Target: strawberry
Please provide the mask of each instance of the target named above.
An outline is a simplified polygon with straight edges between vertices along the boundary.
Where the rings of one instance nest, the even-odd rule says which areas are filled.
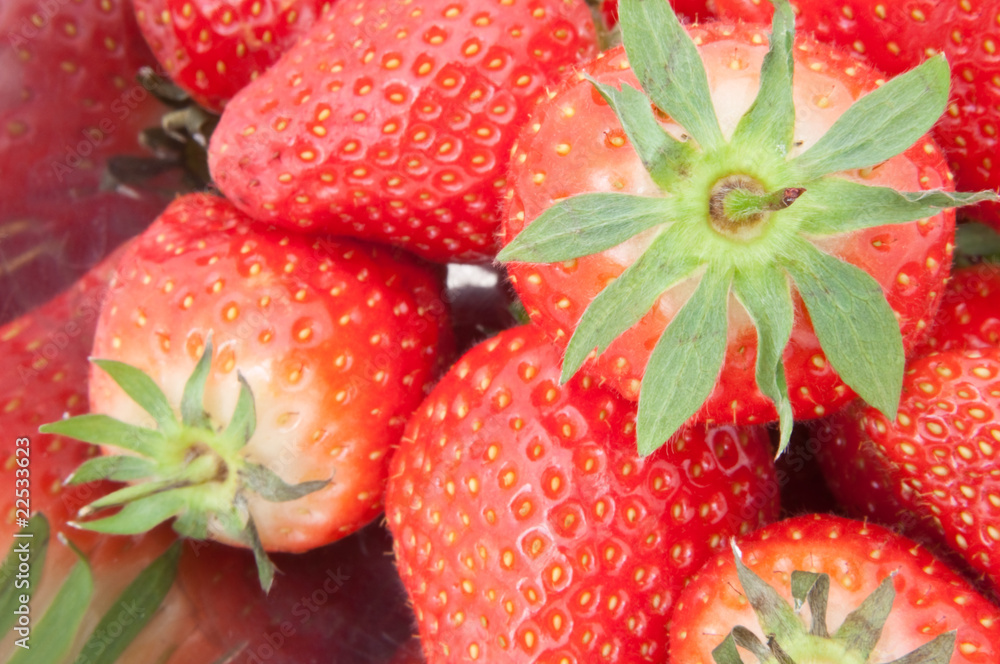
[[[594,28],[583,0],[384,0],[337,2],[281,61],[238,94],[227,107],[210,145],[210,169],[221,191],[251,217],[299,230],[329,232],[396,244],[435,261],[483,262],[493,258],[510,146],[537,100],[571,65],[596,53]]]
[[[842,46],[860,61],[868,62],[890,75],[902,73],[937,53],[944,53],[952,64],[952,91],[946,112],[935,126],[932,134],[947,156],[959,187],[967,189],[997,189],[1000,185],[1000,165],[996,165],[996,154],[1000,147],[1000,83],[997,77],[997,44],[1000,39],[1000,0],[968,0],[940,2],[883,2],[879,0],[849,0],[833,3],[816,0],[793,0],[797,27],[813,34],[821,41]],[[728,20],[767,21],[771,12],[769,5],[758,0],[715,0],[719,16]],[[1000,205],[985,203],[968,212],[1000,230]]]
[[[999,659],[1000,611],[953,572],[916,543],[879,526],[816,513],[774,523],[740,539],[733,552],[719,553],[708,562],[679,596],[670,626],[669,661],[688,664],[741,664],[752,652],[768,662],[857,663],[965,664],[993,662]],[[808,604],[808,620],[801,608]]]
[[[775,518],[779,504],[767,433],[760,428],[696,427],[686,429],[654,455],[643,458],[635,453],[635,405],[583,375],[559,387],[558,349],[546,342],[539,329],[529,325],[508,330],[474,348],[453,366],[412,417],[392,462],[386,497],[386,518],[394,539],[399,569],[413,605],[428,663],[486,662],[619,662],[662,661],[666,644],[665,620],[684,581],[732,534],[748,531]]]
[[[935,318],[929,334],[913,353],[918,356],[925,355],[935,350],[940,351],[985,348],[1000,346],[1000,265],[993,263],[977,263],[954,270],[943,296],[941,308]]]
[[[313,25],[322,12],[329,8],[332,0],[249,0],[225,5],[204,0],[132,0],[139,27],[159,61],[173,81],[207,109],[219,112],[235,94],[267,69]]]
[[[610,382],[625,396],[639,400],[638,445],[647,454],[688,421],[754,423],[781,420],[781,449],[787,444],[793,418],[813,418],[843,407],[856,393],[889,414],[897,405],[905,352],[913,347],[934,314],[949,269],[955,205],[995,197],[992,193],[954,194],[942,155],[924,134],[947,105],[949,74],[944,58],[937,58],[879,88],[880,75],[836,50],[806,38],[794,39],[791,8],[780,0],[770,40],[760,26],[711,23],[684,29],[664,0],[624,0],[620,9],[624,45],[587,64],[540,105],[514,151],[501,254],[531,318],[565,349],[563,380],[585,366],[585,372]]]
[[[690,22],[698,23],[715,17],[714,0],[669,0],[673,10],[682,18]],[[604,18],[607,26],[612,27],[618,24],[618,0],[604,0],[599,5],[600,12]]]
[[[145,155],[137,137],[141,129],[156,124],[165,107],[134,79],[140,67],[155,63],[139,32],[126,0],[81,0],[72,2],[27,0],[5,0],[0,7],[0,32],[4,37],[0,53],[0,197],[0,235],[3,239],[0,261],[0,320],[5,322],[56,295],[127,238],[141,231],[166,204],[167,198],[152,189],[116,183],[109,173],[112,157]]]
[[[905,531],[962,560],[995,591],[1000,591],[1000,531],[995,524],[995,514],[1000,498],[994,459],[1000,436],[996,414],[1000,412],[1000,348],[935,353],[909,363],[899,412],[894,421],[860,403],[816,425],[816,436],[821,442],[820,460],[830,486],[840,502],[854,512],[888,524],[897,524]]]
[[[124,254],[113,291],[101,310],[92,353],[97,359],[89,381],[92,414],[50,424],[42,429],[104,446],[105,457],[91,461],[77,474],[141,481],[86,506],[83,516],[118,506],[122,511],[80,524],[100,532],[138,533],[176,515],[173,527],[181,534],[253,547],[260,563],[262,585],[269,586],[273,569],[263,551],[303,551],[333,541],[359,528],[380,514],[389,447],[397,442],[408,414],[419,404],[450,338],[436,271],[396,252],[341,239],[296,236],[255,225],[223,199],[193,194],[177,200]]]
[[[48,646],[49,662],[75,661],[78,653],[94,655],[115,643],[126,648],[117,662],[148,662],[152,656],[177,656],[172,662],[208,661],[222,653],[201,643],[188,600],[179,591],[167,592],[177,555],[156,561],[175,539],[168,530],[160,529],[136,538],[111,538],[68,526],[81,506],[115,488],[110,483],[64,484],[64,480],[83,462],[93,456],[93,448],[63,436],[35,433],[39,424],[59,417],[65,412],[77,414],[87,411],[88,357],[101,304],[122,251],[117,252],[89,272],[64,293],[0,328],[5,350],[0,359],[5,382],[0,385],[0,427],[5,432],[0,470],[4,492],[0,530],[3,542],[29,543],[30,587],[18,586],[14,592],[31,594],[32,647]],[[104,630],[96,640],[87,641],[107,611],[114,617],[127,605],[131,623],[138,605],[151,620],[137,636]],[[42,622],[47,608],[67,601],[77,607],[46,632]],[[146,594],[121,597],[127,585],[149,565],[157,580],[146,576]],[[33,519],[30,539],[14,538],[20,529],[18,521],[31,515],[45,515],[45,526]],[[0,660],[8,662],[18,649],[12,637],[0,644]],[[0,574],[0,588],[6,593],[18,578]],[[70,540],[73,548],[51,541],[57,537]],[[70,620],[75,617],[80,626],[74,633]],[[72,598],[57,593],[67,588]]]

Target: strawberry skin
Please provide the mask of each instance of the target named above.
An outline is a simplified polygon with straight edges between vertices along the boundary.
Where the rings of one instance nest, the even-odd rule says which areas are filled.
[[[505,331],[474,348],[455,365],[411,418],[401,445],[393,457],[386,500],[387,521],[393,535],[399,569],[413,604],[429,664],[480,661],[663,661],[666,619],[678,591],[711,551],[721,549],[730,535],[750,530],[777,517],[778,503],[770,445],[763,429],[725,427],[688,429],[653,456],[642,458],[635,452],[635,406],[584,375],[558,386],[558,352],[533,325]]]
[[[440,298],[441,284],[435,270],[401,253],[347,240],[293,235],[255,225],[222,198],[192,194],[176,200],[123,257],[112,295],[102,309],[93,350],[94,357],[124,362],[146,373],[163,391],[169,405],[178,406],[188,378],[211,339],[213,351],[204,389],[204,407],[211,425],[202,437],[227,424],[241,398],[240,377],[246,380],[255,401],[256,428],[234,458],[194,446],[190,454],[220,454],[229,462],[261,464],[292,484],[333,479],[326,487],[288,503],[269,502],[255,492],[245,498],[265,550],[303,551],[337,539],[365,525],[380,513],[389,447],[399,440],[406,417],[420,402],[450,341],[447,312]],[[92,410],[134,424],[148,425],[152,419],[97,365],[91,371],[90,392]],[[223,484],[212,480],[198,486],[206,503],[188,504],[185,510],[205,509],[235,470],[223,474]],[[191,442],[183,436],[165,444],[179,453]],[[230,543],[235,533],[220,528],[208,532]]]
[[[934,53],[944,52],[953,66],[951,103],[933,131],[934,138],[945,151],[959,188],[969,190],[1000,188],[1000,166],[996,158],[1000,143],[1000,82],[997,78],[998,65],[997,46],[1000,41],[1000,0],[951,0],[940,2],[883,2],[879,0],[848,0],[832,3],[819,0],[794,0],[792,4],[796,12],[796,24],[804,31],[813,33],[821,41],[840,45],[860,59],[891,75],[901,74]],[[769,3],[756,0],[716,0],[718,15],[727,20],[768,21],[772,11]],[[967,213],[1000,229],[1000,204],[984,203]]]
[[[943,351],[985,348],[1000,346],[1000,265],[993,263],[981,263],[962,267],[954,270],[944,293],[940,309],[935,318],[929,334],[914,352],[917,357],[936,351]]]
[[[565,82],[534,114],[534,126],[523,131],[511,164],[512,193],[507,208],[504,232],[508,243],[557,202],[581,191],[651,195],[654,186],[612,109],[582,75]],[[955,213],[947,211],[917,222],[865,229],[823,240],[825,250],[869,273],[881,286],[899,322],[906,352],[925,332],[938,305],[950,265]],[[512,281],[533,321],[543,327],[554,342],[566,347],[587,306],[649,246],[648,236],[641,235],[604,252],[549,264],[512,262],[508,266]],[[875,88],[880,75],[837,50],[800,36],[793,50],[796,64],[793,94],[798,114],[795,151],[805,149],[857,99]],[[724,133],[732,130],[756,92],[757,82],[745,74],[759,70],[768,35],[759,25],[710,23],[687,27],[704,60]],[[710,422],[763,423],[777,418],[774,404],[759,389],[755,379],[758,339],[750,320],[735,298],[729,306],[729,336],[719,380],[695,419]],[[821,347],[800,297],[794,296],[794,325],[783,358],[792,410],[796,419],[814,418],[841,408],[854,398]],[[693,285],[683,283],[665,294],[641,320],[614,340],[604,352],[584,365],[584,371],[606,379],[627,398],[637,399],[650,356],[664,329],[693,291]],[[941,153],[930,140],[925,140],[875,168],[847,173],[844,177],[867,184],[904,189],[951,188],[950,178]],[[639,85],[620,47],[583,66],[583,73],[612,87]],[[677,134],[683,131],[677,124],[663,122]]]
[[[464,3],[451,0],[366,0],[336,3],[284,59],[242,91],[227,107],[210,145],[210,168],[220,190],[250,217],[299,230],[357,236],[401,246],[434,261],[484,262],[493,258],[510,146],[537,100],[570,66],[596,53],[594,30],[587,8],[581,0],[472,0]]]
[[[880,636],[868,659],[835,659],[819,655],[810,659],[805,653],[786,651],[796,662],[832,663],[839,661],[893,662],[950,630],[957,630],[953,652],[947,659],[913,661],[945,661],[955,664],[983,664],[1000,659],[997,643],[1000,636],[1000,612],[960,577],[915,542],[879,526],[828,515],[813,514],[774,523],[738,540],[744,564],[790,602],[789,577],[795,570],[829,575],[830,583],[827,626],[831,633],[890,575],[896,594]],[[741,587],[732,551],[714,555],[682,592],[671,620],[669,661],[687,664],[715,664],[712,653],[732,628],[740,624],[754,631],[763,639],[769,635],[759,633],[758,619]]]
[[[172,80],[190,94],[200,105],[218,113],[235,94],[272,65],[316,20],[331,4],[330,0],[245,0],[227,5],[201,0],[133,0],[136,18],[146,40]]]
[[[817,425],[816,436],[823,444],[819,458],[831,489],[842,504],[858,514],[891,525],[896,525],[945,554],[961,560],[994,591],[1000,591],[1000,530],[996,525],[997,506],[1000,502],[1000,485],[996,477],[996,457],[1000,431],[996,416],[1000,411],[1000,348],[933,353],[908,364],[903,399],[895,422],[859,404]]]

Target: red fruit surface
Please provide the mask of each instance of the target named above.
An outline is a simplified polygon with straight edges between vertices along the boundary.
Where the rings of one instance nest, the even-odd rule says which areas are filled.
[[[1000,264],[981,263],[955,269],[952,274],[944,293],[941,305],[927,337],[913,352],[916,357],[935,351],[943,351],[988,348],[1000,345]]]
[[[582,0],[470,0],[424,0],[414,5],[400,0],[337,2],[281,63],[249,85],[228,106],[209,146],[211,172],[221,191],[251,217],[298,230],[344,234],[400,245],[424,257],[439,261],[486,262],[495,254],[499,203],[506,185],[507,162],[513,140],[539,98],[574,64],[596,53],[594,27]]]
[[[716,17],[714,7],[716,0],[671,0],[670,4],[678,15],[689,22],[699,23]],[[600,10],[610,28],[618,23],[618,0],[604,0],[600,5]]]
[[[941,634],[958,630],[951,664],[985,664],[1000,659],[997,643],[1000,636],[1000,611],[917,543],[880,526],[817,513],[777,522],[738,540],[744,564],[791,602],[789,579],[793,571],[824,573],[830,576],[830,598],[826,613],[831,634],[885,578],[892,576],[896,594],[889,617],[868,661],[879,662],[895,661]],[[743,625],[765,640],[756,617],[742,590],[731,550],[715,555],[681,593],[670,626],[670,662],[689,664],[713,664],[711,652],[734,626]],[[814,661],[831,661],[823,656]]]
[[[1000,0],[967,0],[892,2],[876,0],[843,0],[831,3],[820,0],[792,0],[799,28],[815,35],[820,41],[837,44],[848,50],[860,61],[868,62],[890,75],[899,74],[915,66],[934,53],[945,52],[952,67],[952,102],[931,133],[944,150],[960,190],[997,189],[1000,185],[1000,165],[995,158],[1000,145],[1000,55]],[[759,0],[715,0],[718,15],[725,20],[768,21],[773,10],[768,2]],[[1000,229],[1000,203],[983,203],[965,212]]]
[[[840,502],[854,513],[903,530],[967,564],[994,591],[1000,590],[1000,530],[996,524],[1000,501],[1000,483],[997,478],[996,461],[1000,430],[1000,348],[935,353],[911,362],[907,369],[902,402],[895,422],[860,404],[817,424],[816,435],[823,445],[819,457],[829,484]]]
[[[215,427],[224,427],[234,411],[239,393],[238,374],[246,379],[256,399],[256,431],[239,455],[270,468],[289,483],[334,479],[326,488],[292,502],[271,503],[254,494],[248,504],[266,549],[299,552],[333,541],[365,525],[380,513],[389,451],[401,436],[406,417],[420,402],[450,344],[447,311],[441,299],[442,287],[436,269],[397,251],[337,238],[296,235],[255,224],[222,198],[195,194],[177,200],[123,255],[113,295],[102,308],[92,355],[124,362],[144,371],[161,387],[170,403],[178,407],[185,384],[211,335],[214,351],[205,393],[204,407]],[[147,426],[151,418],[96,365],[91,372],[90,391],[92,411]]]
[[[626,136],[616,115],[588,81],[577,76],[561,85],[535,112],[533,123],[520,137],[511,167],[512,190],[505,217],[504,238],[506,243],[560,199],[587,192],[625,193],[652,196],[658,191]],[[937,307],[951,261],[954,213],[950,210],[921,221],[846,233],[817,240],[819,248],[868,272],[879,283],[897,316],[907,352],[922,337]],[[642,233],[614,248],[589,256],[554,264],[509,263],[511,279],[533,321],[544,328],[550,339],[565,347],[588,305],[647,248],[651,235]],[[793,49],[795,59],[796,151],[809,148],[857,98],[874,89],[881,75],[836,49],[801,36]],[[729,134],[757,94],[760,63],[767,49],[767,31],[760,26],[710,23],[687,28],[699,47],[724,136]],[[775,408],[756,386],[757,335],[749,317],[735,299],[730,299],[727,349],[721,374],[713,392],[695,417],[698,421],[750,423],[776,420]],[[794,287],[795,323],[783,359],[795,419],[812,418],[836,411],[855,397],[828,362]],[[583,372],[603,377],[626,397],[637,399],[643,374],[656,341],[695,288],[693,279],[666,292],[648,314],[609,345],[605,353],[584,365]],[[931,140],[926,139],[874,168],[840,173],[845,179],[907,191],[952,187],[943,157]],[[639,84],[619,47],[586,65],[582,70],[600,82],[614,86]],[[677,135],[684,130],[668,119],[660,122]]]
[[[172,80],[190,94],[200,105],[218,113],[237,92],[266,70],[312,26],[320,15],[332,4],[331,0],[244,0],[224,4],[203,0],[132,0],[139,26],[157,58]]]
[[[778,502],[770,444],[763,429],[726,427],[688,429],[645,459],[636,453],[635,405],[583,375],[559,387],[559,352],[531,325],[506,331],[474,348],[453,367],[411,419],[391,467],[385,507],[400,571],[414,608],[429,664],[480,661],[664,661],[667,617],[680,589],[711,552],[725,547],[728,536],[750,530],[777,517]]]

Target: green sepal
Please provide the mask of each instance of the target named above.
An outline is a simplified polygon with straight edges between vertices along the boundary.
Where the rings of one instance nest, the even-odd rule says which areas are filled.
[[[806,192],[795,203],[794,212],[802,217],[801,233],[817,236],[845,233],[884,225],[910,222],[935,215],[946,209],[988,201],[997,201],[997,196],[993,191],[973,192],[952,192],[937,190],[902,192],[886,187],[870,186],[836,177],[826,177],[810,184]]]
[[[772,635],[780,641],[802,633],[803,627],[797,615],[780,594],[743,563],[740,551],[733,542],[732,547],[738,578],[748,601],[754,610],[764,634]]]
[[[197,540],[202,540],[208,538],[208,517],[205,512],[198,510],[189,510],[177,516],[173,523],[173,528],[175,532],[182,536]]]
[[[666,0],[637,0],[619,4],[619,18],[627,57],[644,90],[656,106],[684,128],[705,152],[720,148],[725,142],[712,101],[706,72],[701,58],[695,45]]]
[[[91,570],[86,558],[74,545],[64,538],[60,537],[64,544],[70,547],[78,558],[60,589],[40,620],[33,626],[30,641],[30,650],[19,649],[7,664],[51,664],[62,661],[69,651],[90,604],[94,588]]]
[[[826,356],[843,381],[868,403],[891,419],[895,419],[901,394],[905,357],[899,325],[881,287],[868,273],[857,267],[824,253],[806,241],[798,240],[794,249],[795,261],[788,261],[787,267],[810,315],[814,330]]]
[[[732,270],[721,271],[710,268],[702,277],[696,290],[671,321],[652,352],[644,376],[637,417],[637,441],[639,455],[649,455],[666,443],[702,405],[715,387],[725,355],[728,325],[728,302],[732,277]]]
[[[789,443],[794,421],[782,357],[791,335],[794,321],[794,308],[787,275],[772,268],[752,274],[737,270],[734,281],[734,293],[750,317],[757,331],[756,381],[760,391],[774,403],[779,417],[779,443],[777,454],[781,455]]]
[[[183,512],[188,506],[189,499],[194,498],[197,487],[177,489],[142,497],[123,505],[120,511],[111,516],[84,522],[72,522],[71,526],[102,533],[124,535],[136,535],[150,530],[161,523]]]
[[[672,221],[675,217],[675,199],[611,193],[588,193],[561,200],[550,207],[527,226],[498,253],[497,260],[504,262],[552,263],[594,254],[617,245],[652,227]]]
[[[629,140],[652,179],[662,190],[669,191],[675,183],[685,175],[695,155],[695,151],[689,144],[674,139],[663,127],[657,119],[650,100],[643,92],[627,84],[622,84],[620,90],[612,86],[602,84],[587,75],[588,79],[616,113]]]
[[[774,664],[775,660],[770,651],[752,631],[742,626],[735,626],[730,633],[734,640],[735,644],[753,653],[761,664]]]
[[[109,445],[128,450],[146,457],[155,459],[163,448],[167,437],[160,431],[126,423],[103,414],[85,414],[39,426],[39,432],[67,436],[94,445]]]
[[[731,631],[717,647],[712,650],[712,655],[713,659],[716,664],[744,664],[744,663],[738,651],[736,642]]]
[[[238,380],[240,384],[240,390],[232,418],[223,434],[219,438],[219,444],[229,452],[235,452],[244,447],[255,432],[256,422],[256,413],[255,400],[251,388],[242,373],[238,371]]]
[[[247,487],[251,490],[267,500],[273,502],[286,502],[298,499],[327,487],[333,480],[324,480],[308,481],[292,485],[286,483],[273,471],[259,464],[246,463],[241,471]]]
[[[584,312],[568,344],[563,363],[561,381],[565,382],[577,372],[592,351],[596,349],[598,354],[603,353],[613,340],[635,324],[650,310],[665,291],[692,273],[699,266],[683,249],[683,245],[675,240],[681,232],[680,226],[675,225],[667,229],[657,237],[640,257],[597,295]]]
[[[176,435],[179,430],[179,424],[169,403],[163,392],[153,379],[139,369],[120,361],[101,359],[92,359],[92,362],[106,372],[132,400],[152,416],[161,432],[168,436]]]
[[[211,424],[203,405],[205,387],[210,370],[213,353],[212,337],[209,333],[205,343],[204,350],[186,384],[182,395],[181,408],[182,421],[185,426],[206,429],[210,428]]]
[[[33,537],[15,537],[10,549],[0,568],[0,635],[9,633],[17,621],[17,616],[14,612],[22,604],[19,600],[20,595],[33,593],[38,586],[47,553],[51,535],[49,523],[45,516],[39,513],[31,517],[27,526],[17,532],[22,535],[30,533]],[[16,588],[16,575],[20,561],[17,545],[25,542],[30,546],[30,565],[27,580],[27,588]]]
[[[177,572],[180,555],[180,543],[176,542],[141,572],[118,597],[89,636],[75,664],[113,664],[141,631],[154,617],[174,582]],[[129,621],[121,620],[123,613],[127,613]]]
[[[792,185],[809,187],[809,182],[830,173],[873,166],[903,152],[929,131],[945,110],[949,95],[951,78],[948,63],[943,55],[937,55],[911,70],[894,78],[859,99],[843,113],[820,139],[802,154],[791,161]]]
[[[84,517],[102,509],[122,506],[128,503],[153,496],[162,495],[168,492],[187,485],[176,478],[170,478],[129,485],[105,495],[99,498],[80,509],[79,516]]]
[[[799,571],[793,571],[791,577],[791,587],[795,611],[798,612],[805,603],[809,604],[812,622],[809,634],[823,638],[828,638],[829,634],[826,621],[827,607],[830,588],[830,579],[828,574]]]
[[[249,515],[245,497],[237,495],[237,508],[242,511],[247,512],[246,524],[241,532],[236,534],[239,540],[243,542],[253,552],[258,572],[258,579],[261,587],[267,594],[272,586],[277,569],[267,554],[262,544],[254,521]]]
[[[118,482],[126,482],[149,477],[155,474],[157,467],[156,463],[148,459],[121,454],[110,456],[97,456],[87,460],[76,469],[64,482],[68,485],[77,485],[102,480],[108,480]]]
[[[991,262],[1000,262],[1000,234],[990,226],[976,222],[960,223],[956,229],[956,248],[955,255],[956,263],[967,264],[984,260]]]
[[[860,661],[866,662],[882,634],[883,628],[891,610],[895,597],[893,575],[885,578],[873,592],[864,600],[860,606],[849,614],[832,637],[842,643],[847,651],[856,653]]]
[[[731,143],[738,148],[757,149],[762,146],[766,149],[772,149],[778,154],[786,156],[794,141],[795,109],[792,94],[792,85],[794,62],[792,49],[794,38],[794,13],[788,0],[771,0],[775,8],[770,37],[770,46],[762,64],[759,90],[754,102],[741,119],[731,139]]]
[[[939,635],[934,639],[911,652],[886,664],[947,664],[951,662],[957,637],[957,629]]]

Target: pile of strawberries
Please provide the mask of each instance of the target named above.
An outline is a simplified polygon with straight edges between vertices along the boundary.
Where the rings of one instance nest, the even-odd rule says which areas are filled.
[[[246,0],[222,3],[197,0],[11,0],[0,7],[0,209],[3,469],[3,541],[31,533],[30,574],[18,574],[14,548],[0,575],[2,658],[10,662],[577,663],[982,664],[1000,662],[1000,220],[998,146],[1000,123],[1000,0],[934,2],[691,0]]]

